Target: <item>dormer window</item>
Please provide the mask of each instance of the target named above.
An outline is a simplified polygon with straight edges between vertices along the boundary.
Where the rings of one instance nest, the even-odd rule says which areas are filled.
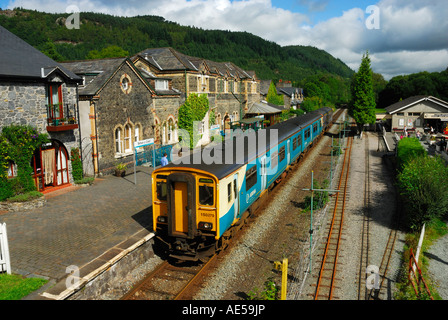
[[[169,88],[168,80],[163,80],[157,79],[159,80],[155,80],[155,89],[158,90],[168,90]]]

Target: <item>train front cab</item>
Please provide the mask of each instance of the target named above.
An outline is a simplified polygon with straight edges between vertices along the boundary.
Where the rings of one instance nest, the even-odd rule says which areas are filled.
[[[153,174],[152,190],[153,202],[153,223],[156,234],[156,245],[163,246],[163,251],[168,252],[171,257],[187,260],[197,260],[213,251],[219,233],[218,214],[217,179],[203,172],[191,171],[172,171],[158,169]]]

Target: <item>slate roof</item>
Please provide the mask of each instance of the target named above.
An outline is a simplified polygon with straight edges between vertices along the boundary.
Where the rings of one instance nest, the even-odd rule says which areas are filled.
[[[387,113],[392,114],[404,109],[408,108],[408,107],[417,103],[424,100],[427,101],[431,101],[443,106],[448,109],[448,102],[442,100],[431,96],[419,95],[415,96],[413,96],[401,101],[400,101],[385,108],[387,112]]]
[[[91,96],[96,95],[108,80],[127,59],[128,58],[110,58],[108,59],[88,60],[80,61],[66,62],[62,63],[66,68],[79,75],[85,78],[85,86],[79,86],[79,94],[85,96]],[[172,80],[169,78],[163,77],[165,78],[158,77],[151,73],[143,69],[138,69],[142,77],[145,78],[152,91],[159,95],[180,95],[180,92],[174,89],[172,90],[155,90],[149,83],[150,80]]]
[[[164,71],[183,70],[187,69],[188,70],[198,71],[197,67],[184,55],[178,52],[171,48],[150,48],[152,49],[147,49],[139,53],[138,55],[146,59],[156,67]]]
[[[66,68],[70,70],[77,75],[81,75],[85,77],[85,86],[81,86],[79,89],[79,95],[84,95],[91,96],[96,94],[117,69],[127,58],[112,58],[110,59],[88,60],[80,61],[66,62],[62,63]]]
[[[303,90],[302,88],[292,87],[278,87],[277,90],[280,93],[282,93],[290,97],[292,97],[292,94],[296,92],[297,91],[298,93],[302,92],[303,94]]]
[[[189,56],[179,52],[169,46],[164,48],[153,48],[145,50],[136,55],[145,59],[152,65],[162,71],[180,71],[178,70],[196,71],[200,71],[200,65],[205,62],[211,73],[217,73],[221,76],[229,76],[242,79],[249,78],[253,78],[256,74],[252,71],[246,71],[230,62],[217,62],[201,58]]]
[[[272,114],[281,113],[284,108],[282,107],[284,106],[277,106],[273,104],[268,103],[265,101],[261,101],[263,102],[257,102],[252,105],[245,114]]]
[[[69,81],[80,82],[83,80],[75,74],[30,45],[0,25],[0,78],[25,79],[44,81],[48,76],[54,72],[58,72],[64,76]]]

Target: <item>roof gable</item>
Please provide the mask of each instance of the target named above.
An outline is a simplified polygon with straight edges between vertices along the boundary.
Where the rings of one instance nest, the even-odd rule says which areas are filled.
[[[434,97],[432,96],[426,96],[420,95],[418,96],[414,96],[398,102],[390,106],[385,108],[388,114],[393,114],[406,109],[412,107],[412,106],[424,101],[429,101],[448,109],[448,102],[445,101]]]
[[[79,89],[79,94],[88,96],[92,95],[96,95],[99,91],[118,69],[126,60],[126,58],[113,58],[111,59],[87,60],[81,61],[77,61],[62,63],[66,68],[70,70],[74,73],[80,76],[84,76],[85,80],[85,85]]]

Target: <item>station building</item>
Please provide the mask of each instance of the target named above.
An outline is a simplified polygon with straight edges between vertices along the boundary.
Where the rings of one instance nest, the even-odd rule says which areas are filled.
[[[416,130],[423,132],[430,133],[432,127],[434,133],[439,133],[448,134],[448,102],[432,96],[414,96],[398,102],[386,108],[387,114],[385,118],[389,123],[392,132],[398,132],[408,131],[413,132]]]

